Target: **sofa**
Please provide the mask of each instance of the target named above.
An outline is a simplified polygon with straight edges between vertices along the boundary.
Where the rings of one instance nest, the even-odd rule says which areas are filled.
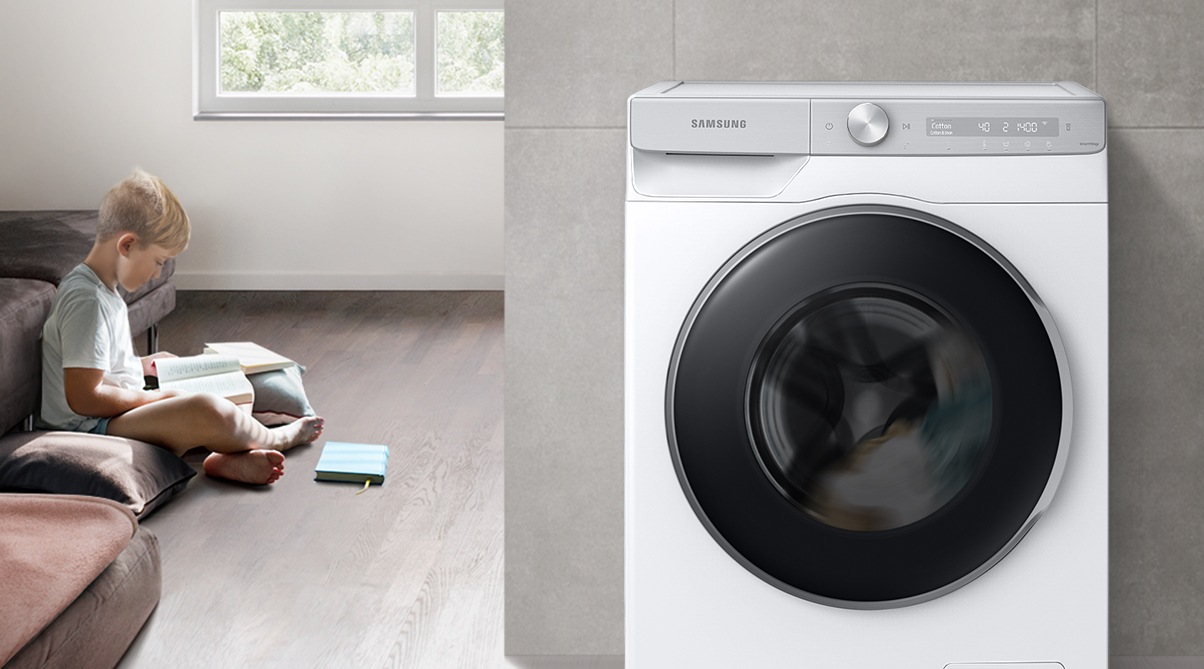
[[[96,211],[0,211],[0,594],[0,665],[7,667],[115,667],[157,605],[162,581],[158,540],[137,521],[185,487],[195,472],[179,458],[152,445],[115,437],[32,430],[40,403],[41,373],[41,330],[62,277],[85,258],[94,241]],[[175,307],[175,287],[169,280],[175,265],[169,261],[161,276],[134,293],[122,292],[130,309],[131,333],[146,333],[148,349],[157,348],[157,323]]]

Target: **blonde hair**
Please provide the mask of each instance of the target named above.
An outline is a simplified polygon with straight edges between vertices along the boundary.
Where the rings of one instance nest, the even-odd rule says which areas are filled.
[[[190,222],[179,201],[160,179],[136,168],[132,175],[111,188],[105,196],[100,206],[97,230],[97,240],[104,241],[126,232],[137,235],[141,248],[156,244],[178,255],[187,247],[190,236]]]

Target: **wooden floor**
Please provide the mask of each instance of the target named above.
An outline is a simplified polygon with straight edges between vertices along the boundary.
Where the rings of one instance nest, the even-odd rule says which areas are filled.
[[[503,316],[501,293],[281,293],[183,292],[176,310],[161,325],[161,348],[180,354],[198,354],[206,341],[258,341],[309,366],[304,381],[313,406],[328,422],[323,441],[288,452],[285,478],[267,489],[242,486],[197,476],[185,493],[144,520],[161,541],[164,578],[162,601],[120,666],[124,669],[280,667],[451,669],[622,669],[623,656],[503,657],[503,428],[502,424]],[[391,450],[387,482],[356,496],[357,486],[313,482],[312,471],[324,440],[387,443]],[[1204,669],[1204,658],[1113,657],[1111,669]],[[197,451],[186,458],[198,469],[203,454]]]
[[[313,407],[328,420],[322,441],[287,452],[284,477],[272,487],[253,488],[198,476],[187,491],[143,521],[161,541],[164,582],[161,603],[120,666],[124,668],[201,667],[335,667],[478,668],[503,667],[503,395],[503,298],[497,292],[384,293],[278,293],[182,292],[177,309],[161,323],[160,348],[182,355],[199,353],[205,341],[256,341],[308,366],[304,381]],[[386,483],[356,496],[357,485],[314,482],[313,469],[325,440],[389,444],[390,454]],[[199,470],[203,452],[186,457]]]

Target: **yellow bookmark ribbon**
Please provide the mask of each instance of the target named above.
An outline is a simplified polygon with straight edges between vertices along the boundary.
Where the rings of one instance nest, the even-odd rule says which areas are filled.
[[[363,488],[355,494],[357,495],[361,494],[368,489],[371,482],[371,479],[367,479],[364,484]]]

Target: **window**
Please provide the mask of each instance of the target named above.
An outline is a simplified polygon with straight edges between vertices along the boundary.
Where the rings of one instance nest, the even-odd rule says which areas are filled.
[[[504,100],[504,26],[502,0],[356,0],[351,10],[338,7],[344,0],[195,0],[195,118],[313,117],[410,118],[501,118]]]

